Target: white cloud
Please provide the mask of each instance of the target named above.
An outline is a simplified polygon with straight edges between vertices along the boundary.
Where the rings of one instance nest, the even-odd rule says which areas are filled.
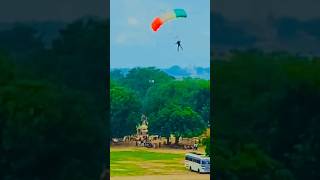
[[[138,18],[137,20],[135,17],[128,17],[128,25],[134,26],[139,24]]]
[[[124,44],[127,40],[127,36],[124,34],[118,34],[115,39],[115,42],[118,44]]]

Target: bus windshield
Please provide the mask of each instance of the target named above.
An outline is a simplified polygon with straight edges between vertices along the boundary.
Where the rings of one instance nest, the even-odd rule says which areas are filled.
[[[208,160],[203,160],[202,159],[201,164],[210,164],[210,161]]]

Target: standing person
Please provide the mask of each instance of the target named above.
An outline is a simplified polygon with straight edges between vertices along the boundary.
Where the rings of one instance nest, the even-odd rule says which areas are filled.
[[[197,145],[196,142],[193,146],[193,150],[197,150]]]

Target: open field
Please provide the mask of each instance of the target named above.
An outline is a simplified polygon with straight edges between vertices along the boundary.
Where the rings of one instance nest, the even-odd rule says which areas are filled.
[[[168,179],[172,180],[177,179],[183,179],[190,180],[197,179],[201,180],[210,179],[208,174],[201,175],[194,172],[187,171],[184,166],[184,154],[191,151],[172,149],[150,149],[146,148],[126,147],[111,147],[111,157],[110,161],[111,171],[111,180],[124,180],[147,179],[154,179],[152,180],[161,179],[163,180]]]
[[[123,176],[111,177],[111,180],[208,180],[210,179],[210,175],[206,174],[191,174],[192,173],[188,174],[172,175],[164,175],[146,176]]]

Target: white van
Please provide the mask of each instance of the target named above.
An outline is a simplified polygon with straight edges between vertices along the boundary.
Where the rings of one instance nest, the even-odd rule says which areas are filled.
[[[197,171],[199,173],[210,173],[210,157],[205,156],[201,154],[193,153],[187,153],[185,156],[185,167],[191,171]]]

